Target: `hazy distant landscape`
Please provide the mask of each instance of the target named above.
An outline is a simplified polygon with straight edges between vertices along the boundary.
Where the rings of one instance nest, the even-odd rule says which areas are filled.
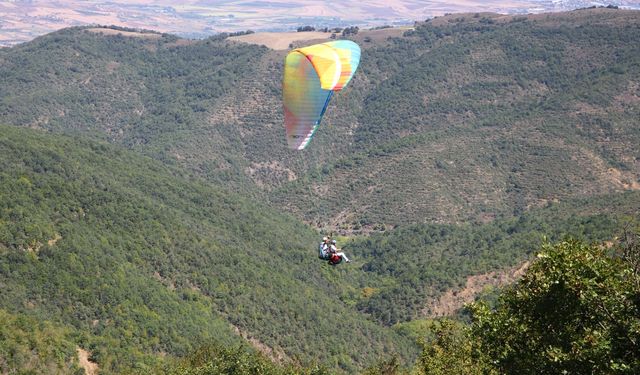
[[[640,1],[614,0],[606,2],[598,2],[582,0],[458,0],[454,1],[374,0],[365,2],[349,1],[335,3],[307,0],[288,1],[280,0],[265,1],[239,0],[232,1],[188,0],[178,5],[172,1],[163,0],[103,1],[59,0],[55,1],[33,0],[0,1],[0,46],[10,46],[65,27],[93,24],[112,25],[153,30],[175,34],[185,37],[200,38],[223,32],[232,32],[248,30],[259,31],[291,31],[302,25],[311,25],[317,27],[342,27],[349,26],[372,27],[384,25],[404,25],[447,13],[468,12],[493,12],[509,14],[560,11],[592,6],[614,5],[623,8],[640,9]]]

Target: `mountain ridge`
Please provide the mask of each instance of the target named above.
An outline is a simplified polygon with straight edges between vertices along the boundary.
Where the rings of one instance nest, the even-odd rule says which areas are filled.
[[[637,65],[637,11],[591,9],[558,14],[507,17],[493,14],[450,15],[426,22],[398,37],[367,40],[366,31],[350,37],[363,46],[363,62],[350,86],[334,98],[310,147],[299,154],[287,150],[282,133],[281,94],[282,61],[286,52],[216,38],[180,45],[177,38],[165,35],[153,40],[128,39],[114,35],[90,35],[81,29],[63,31],[2,53],[5,93],[0,118],[6,123],[63,131],[86,131],[173,164],[178,164],[217,184],[260,197],[325,230],[352,232],[393,227],[421,220],[440,222],[482,221],[519,212],[548,201],[637,188],[640,174],[635,146],[640,141],[634,121],[640,113],[639,75]],[[22,70],[41,71],[40,78],[25,71],[26,79],[60,89],[44,93],[36,86],[12,78]],[[17,62],[34,48],[41,56],[25,67]],[[68,104],[87,102],[83,111]],[[38,103],[35,112],[21,103]],[[64,104],[55,102],[64,97],[70,98]],[[333,218],[325,212],[341,213]]]

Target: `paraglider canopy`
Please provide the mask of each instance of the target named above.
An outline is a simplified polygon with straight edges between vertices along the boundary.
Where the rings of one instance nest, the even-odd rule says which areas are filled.
[[[301,150],[307,146],[321,120],[328,105],[333,92],[341,90],[348,84],[356,70],[360,59],[360,48],[356,43],[346,40],[339,40],[291,50],[285,60],[283,87],[283,99],[285,119],[286,136],[289,148]]]

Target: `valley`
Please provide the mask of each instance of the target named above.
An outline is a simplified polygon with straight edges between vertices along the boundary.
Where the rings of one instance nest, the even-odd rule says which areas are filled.
[[[497,309],[509,305],[510,285],[544,276],[548,266],[579,284],[586,271],[563,268],[562,258],[590,267],[579,251],[597,260],[606,288],[623,287],[625,297],[637,294],[629,278],[617,279],[616,269],[635,275],[628,256],[633,248],[627,234],[640,219],[640,35],[638,11],[600,8],[541,14],[456,13],[419,22],[410,27],[366,29],[344,36],[362,46],[362,63],[349,86],[335,96],[311,144],[303,151],[288,150],[284,135],[282,107],[282,63],[289,47],[331,39],[308,33],[224,35],[195,39],[133,28],[84,26],[63,29],[0,51],[0,319],[0,374],[21,369],[41,373],[129,373],[204,373],[214,366],[224,373],[314,374],[363,373],[374,367],[425,373],[431,352],[420,343],[433,342],[449,317],[461,325],[486,312],[476,305],[473,315],[463,305],[479,301]],[[317,258],[317,245],[323,235],[332,235],[354,262],[333,267]],[[634,371],[633,355],[625,354],[619,362]],[[615,311],[634,317],[633,306],[626,304]],[[604,242],[617,256],[599,253]]]

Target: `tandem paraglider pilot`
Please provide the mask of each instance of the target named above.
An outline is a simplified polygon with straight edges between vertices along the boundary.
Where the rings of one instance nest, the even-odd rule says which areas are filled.
[[[352,262],[348,258],[345,253],[340,251],[336,246],[337,242],[327,237],[323,237],[322,241],[319,246],[319,259],[327,260],[330,265],[335,265],[340,264],[343,260],[348,263]]]

